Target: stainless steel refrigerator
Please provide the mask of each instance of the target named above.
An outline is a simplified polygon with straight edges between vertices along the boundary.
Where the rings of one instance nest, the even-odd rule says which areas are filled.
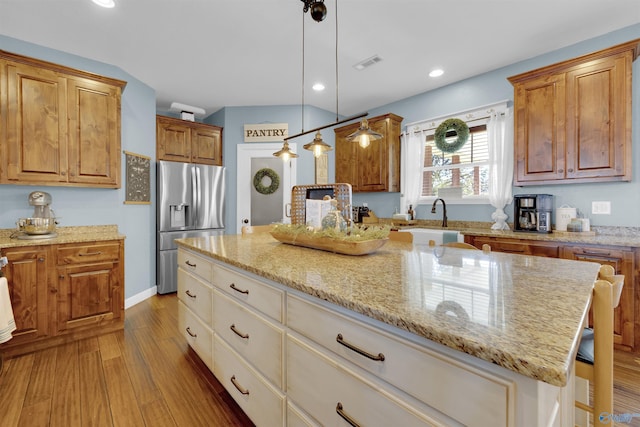
[[[214,166],[165,161],[157,161],[157,291],[161,294],[177,291],[177,247],[173,239],[192,237],[202,237],[224,233],[225,181],[225,168],[221,166]]]

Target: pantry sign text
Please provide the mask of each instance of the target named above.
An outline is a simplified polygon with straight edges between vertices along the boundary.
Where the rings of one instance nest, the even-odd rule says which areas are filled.
[[[283,141],[288,135],[288,123],[265,123],[261,124],[244,124],[244,142],[268,142]]]

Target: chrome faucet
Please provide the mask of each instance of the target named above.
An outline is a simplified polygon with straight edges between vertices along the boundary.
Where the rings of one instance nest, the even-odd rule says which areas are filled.
[[[442,228],[448,227],[447,220],[446,205],[445,201],[441,198],[437,198],[433,203],[431,211],[431,213],[436,213],[436,205],[438,201],[442,201],[443,210]]]

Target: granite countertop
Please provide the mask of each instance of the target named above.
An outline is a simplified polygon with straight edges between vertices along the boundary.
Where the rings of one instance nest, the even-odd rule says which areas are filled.
[[[176,241],[179,245],[297,290],[330,302],[529,377],[559,386],[565,386],[575,357],[584,319],[588,310],[593,282],[600,266],[595,263],[500,253],[438,247],[434,248],[390,240],[374,254],[360,256],[343,255],[279,243],[267,232],[243,236],[231,235],[180,239]]]
[[[466,221],[450,221],[447,229],[461,232],[463,235],[494,237],[538,241],[613,246],[620,246],[640,248],[640,227],[604,227],[594,226],[591,233],[565,232],[540,233],[497,230],[491,230],[491,223]],[[390,219],[381,219],[381,223],[388,224],[398,229],[419,228],[444,229],[440,226],[440,221],[426,220],[417,220],[410,225],[395,222]]]
[[[53,238],[33,239],[17,239],[18,232],[14,229],[0,229],[0,249],[12,247],[47,245],[96,241],[117,240],[121,240],[125,239],[125,235],[119,234],[117,225],[102,225],[98,226],[73,226],[57,227],[56,230],[58,236]]]

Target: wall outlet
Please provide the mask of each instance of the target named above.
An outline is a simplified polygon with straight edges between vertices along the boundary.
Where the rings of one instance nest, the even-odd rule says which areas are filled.
[[[599,215],[597,214],[606,215],[610,215],[611,213],[611,202],[609,201],[592,201],[592,214]]]

